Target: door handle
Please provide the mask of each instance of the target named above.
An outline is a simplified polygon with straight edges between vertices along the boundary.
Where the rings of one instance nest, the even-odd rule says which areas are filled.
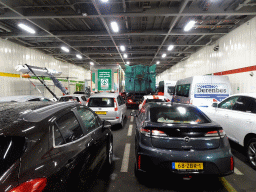
[[[72,166],[72,165],[75,160],[76,159],[69,159],[67,165],[66,163],[65,167],[68,168],[71,166]]]

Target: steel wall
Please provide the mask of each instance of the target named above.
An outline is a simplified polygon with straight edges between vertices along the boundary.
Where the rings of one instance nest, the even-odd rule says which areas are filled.
[[[251,71],[243,72],[245,67],[252,66],[256,65],[256,18],[253,18],[228,34],[224,36],[212,45],[206,47],[193,54],[186,60],[177,64],[157,77],[157,82],[165,79],[172,80],[177,80],[188,77],[198,75],[214,74],[214,73],[232,70],[237,69],[235,73],[231,71],[231,74],[227,75],[230,79],[233,93],[252,92],[256,92],[256,86],[254,82],[256,81],[256,71]],[[214,52],[213,48],[219,44],[219,50]],[[237,71],[242,71],[238,73]]]
[[[19,64],[26,64],[41,67],[46,67],[50,69],[54,69],[62,72],[62,77],[76,77],[75,81],[85,81],[86,77],[90,76],[90,71],[78,66],[60,61],[55,59],[51,56],[46,55],[39,51],[27,48],[11,42],[7,40],[0,40],[0,73],[20,74],[16,71],[15,71],[14,67]],[[23,95],[41,95],[27,79],[14,77],[9,77],[1,75],[0,78],[0,96]],[[49,85],[52,91],[58,96],[62,95],[62,93],[59,89],[54,87],[52,81],[46,81],[47,85]],[[52,96],[46,89],[41,86],[40,88],[46,97],[52,98]],[[70,91],[72,94],[75,90],[75,83],[70,83]],[[38,80],[32,80],[33,83],[37,85],[41,85]],[[67,82],[62,82],[65,87],[69,87]]]

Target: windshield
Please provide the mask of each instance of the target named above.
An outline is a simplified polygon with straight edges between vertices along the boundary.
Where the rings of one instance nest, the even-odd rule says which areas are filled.
[[[202,112],[201,113],[198,109],[191,107],[184,107],[180,106],[178,107],[155,107],[150,109],[150,117],[152,122],[168,123],[181,124],[199,124],[208,123],[211,121],[205,117]]]
[[[168,86],[167,92],[168,90],[169,95],[173,95],[175,90],[175,86]]]
[[[90,107],[114,107],[114,99],[112,98],[90,98],[88,105]]]
[[[25,142],[25,138],[23,137],[13,137],[7,136],[9,137],[1,136],[0,137],[0,175],[1,175],[9,169],[14,162],[20,158],[24,151]]]

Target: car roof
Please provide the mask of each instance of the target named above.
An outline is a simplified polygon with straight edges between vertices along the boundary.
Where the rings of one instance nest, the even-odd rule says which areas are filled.
[[[236,94],[230,95],[230,97],[233,96],[247,96],[251,97],[256,98],[256,93],[240,93]]]
[[[94,98],[109,97],[117,97],[118,95],[118,93],[111,93],[107,92],[103,92],[101,93],[97,93],[91,96],[90,98]]]
[[[193,105],[180,103],[166,102],[152,102],[148,103],[144,106],[149,106],[150,108],[159,107],[183,107],[188,108],[190,107],[197,108],[197,107]]]
[[[21,95],[19,96],[12,96],[0,97],[0,102],[26,102],[28,100],[38,98],[46,98],[42,96],[30,95]]]
[[[158,99],[156,98],[157,96],[158,98],[167,98],[165,96],[162,96],[162,95],[144,95],[144,98],[152,98],[152,99]],[[155,97],[155,98],[154,98]]]
[[[19,103],[15,102],[15,103],[11,102],[7,103],[0,103],[0,127],[1,125],[0,132],[0,136],[1,134],[8,135],[18,135],[20,136],[25,134],[25,130],[29,128],[20,126],[22,127],[17,126],[18,123],[22,121],[22,122],[33,123],[39,122],[56,113],[57,112],[69,107],[73,107],[77,105],[76,103],[70,102],[57,102],[59,103],[53,102],[42,102],[38,101],[40,102],[24,102]]]

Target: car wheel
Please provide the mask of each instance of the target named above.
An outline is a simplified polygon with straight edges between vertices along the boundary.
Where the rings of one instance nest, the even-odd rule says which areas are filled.
[[[248,157],[249,162],[254,169],[256,169],[256,138],[251,138],[253,139],[250,139],[246,146],[247,157]]]

